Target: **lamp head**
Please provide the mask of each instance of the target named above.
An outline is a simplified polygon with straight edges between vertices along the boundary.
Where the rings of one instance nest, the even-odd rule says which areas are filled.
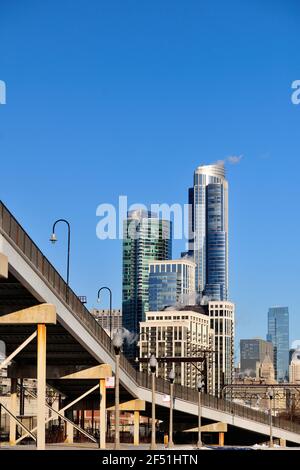
[[[171,369],[169,375],[169,379],[171,384],[174,382],[175,378],[175,373],[174,369]]]
[[[57,243],[57,238],[55,233],[52,233],[51,237],[50,238],[50,242],[54,244],[55,244],[56,241]]]
[[[202,392],[203,388],[203,384],[204,385],[201,379],[199,379],[197,383],[197,386],[198,392]]]
[[[150,358],[150,368],[152,373],[155,373],[157,365],[157,360],[154,354],[152,354]]]

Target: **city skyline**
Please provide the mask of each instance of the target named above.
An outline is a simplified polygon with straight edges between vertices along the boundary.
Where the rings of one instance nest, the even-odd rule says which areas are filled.
[[[58,270],[65,276],[64,231],[59,227],[60,244],[54,250],[48,241],[52,223],[59,217],[67,217],[72,226],[70,281],[72,288],[80,295],[87,295],[89,308],[96,307],[98,285],[110,285],[114,294],[114,307],[121,307],[121,241],[99,241],[95,235],[97,205],[102,202],[116,203],[119,194],[127,194],[129,201],[179,203],[184,204],[192,173],[198,165],[226,160],[230,193],[229,197],[230,297],[236,304],[237,340],[242,337],[265,336],[267,311],[270,305],[289,305],[293,341],[300,337],[298,277],[299,253],[286,238],[298,231],[297,211],[300,194],[297,176],[300,168],[297,154],[299,135],[299,107],[291,103],[292,82],[300,77],[289,44],[299,45],[297,14],[299,7],[292,2],[274,6],[271,17],[267,6],[258,1],[242,7],[239,2],[233,1],[225,7],[220,1],[213,20],[211,6],[200,9],[195,1],[190,8],[173,1],[174,9],[163,8],[154,1],[147,11],[140,5],[130,14],[120,1],[101,8],[93,1],[89,10],[82,1],[71,11],[61,2],[61,16],[45,4],[35,5],[29,2],[22,15],[16,14],[16,7],[12,1],[2,7],[0,42],[2,63],[0,79],[6,81],[7,103],[0,107],[2,172],[6,176],[1,182],[1,198],[29,231]],[[177,258],[185,247],[178,239],[173,242],[173,256]],[[65,28],[66,16],[74,27]],[[55,28],[57,41],[49,41]],[[108,307],[105,295],[100,306]],[[156,34],[149,34],[155,24]]]
[[[0,397],[0,449],[9,456],[28,455],[30,462],[36,450],[65,455],[93,455],[100,463],[135,467],[141,463],[169,465],[176,463],[199,465],[205,456],[219,456],[218,450],[228,450],[229,464],[245,450],[259,450],[258,458],[279,455],[261,450],[300,450],[300,367],[299,210],[300,70],[297,52],[300,47],[300,1],[294,0],[150,0],[28,0],[24,2],[0,0]],[[209,455],[201,450],[217,451]]]

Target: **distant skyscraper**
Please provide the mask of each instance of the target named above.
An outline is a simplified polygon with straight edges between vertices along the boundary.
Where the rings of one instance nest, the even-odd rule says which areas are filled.
[[[228,184],[225,178],[225,169],[223,164],[199,166],[195,171],[194,176],[194,187],[189,189],[190,218],[189,223],[189,252],[193,257],[196,264],[196,290],[201,295],[206,295],[212,300],[228,300]]]
[[[161,220],[154,214],[139,209],[129,212],[127,218],[124,222],[123,241],[123,255],[122,318],[123,326],[132,333],[139,333],[139,322],[145,321],[145,314],[149,309],[148,301],[149,297],[148,281],[149,277],[149,262],[155,260],[166,260],[171,258],[171,222],[166,220]],[[125,351],[128,356],[135,357],[136,351],[136,344],[130,345],[125,345]]]
[[[274,354],[274,362],[275,376],[276,380],[281,381],[288,379],[289,361],[289,314],[288,307],[271,307],[268,312],[268,329],[267,340],[273,342]]]
[[[241,372],[246,373],[248,376],[255,377],[258,375],[259,368],[264,361],[267,355],[273,363],[273,347],[272,343],[258,338],[253,339],[244,339],[240,340],[240,366]]]
[[[191,260],[187,258],[183,258],[178,260],[160,261],[153,261],[149,263],[149,311],[158,311],[168,306],[172,306],[178,303],[186,305],[195,305],[195,263]]]

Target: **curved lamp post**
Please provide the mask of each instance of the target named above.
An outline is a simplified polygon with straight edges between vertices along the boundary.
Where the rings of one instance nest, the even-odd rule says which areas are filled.
[[[115,353],[116,360],[115,377],[115,448],[116,450],[120,449],[120,408],[119,385],[119,373],[120,355],[120,351],[123,344],[123,337],[122,332],[118,329],[114,335],[113,340],[112,340]]]
[[[202,447],[201,428],[201,423],[202,409],[201,396],[203,389],[204,384],[201,378],[199,378],[197,383],[198,395],[198,437],[197,448],[201,448]]]
[[[150,449],[155,451],[156,447],[156,436],[155,415],[155,378],[157,366],[157,360],[154,354],[152,354],[150,358],[150,368],[152,376],[152,413],[151,434],[151,442]]]
[[[54,222],[52,230],[52,234],[50,238],[50,243],[51,241],[54,245],[57,241],[57,236],[56,238],[55,228],[58,223],[62,222],[66,224],[68,229],[68,236],[67,255],[67,278],[66,283],[67,281],[67,286],[69,286],[69,276],[70,256],[70,243],[71,233],[70,226],[69,222],[65,219],[59,219]]]
[[[168,447],[171,448],[174,446],[173,439],[173,408],[174,390],[174,386],[175,374],[174,369],[171,369],[169,374],[170,388],[170,409],[169,428],[169,438]]]
[[[269,399],[269,411],[270,429],[270,439],[269,446],[272,447],[273,447],[273,428],[272,409],[272,401],[274,397],[274,390],[271,388],[269,388],[267,392],[267,395]]]
[[[98,290],[97,301],[100,302],[100,294],[102,290],[106,290],[109,292],[110,298],[109,316],[110,320],[109,322],[110,328],[109,327],[110,335],[110,340],[112,340],[112,292],[110,288],[105,286],[103,287],[102,287]]]

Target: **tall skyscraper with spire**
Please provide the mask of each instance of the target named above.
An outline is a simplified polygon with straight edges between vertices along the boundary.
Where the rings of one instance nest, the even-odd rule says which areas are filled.
[[[206,296],[211,300],[228,300],[228,183],[225,177],[225,171],[224,164],[213,164],[211,165],[202,165],[196,168],[194,175],[194,182],[193,187],[189,189],[190,218],[189,221],[189,253],[193,258],[196,264],[196,290],[200,296]]]

